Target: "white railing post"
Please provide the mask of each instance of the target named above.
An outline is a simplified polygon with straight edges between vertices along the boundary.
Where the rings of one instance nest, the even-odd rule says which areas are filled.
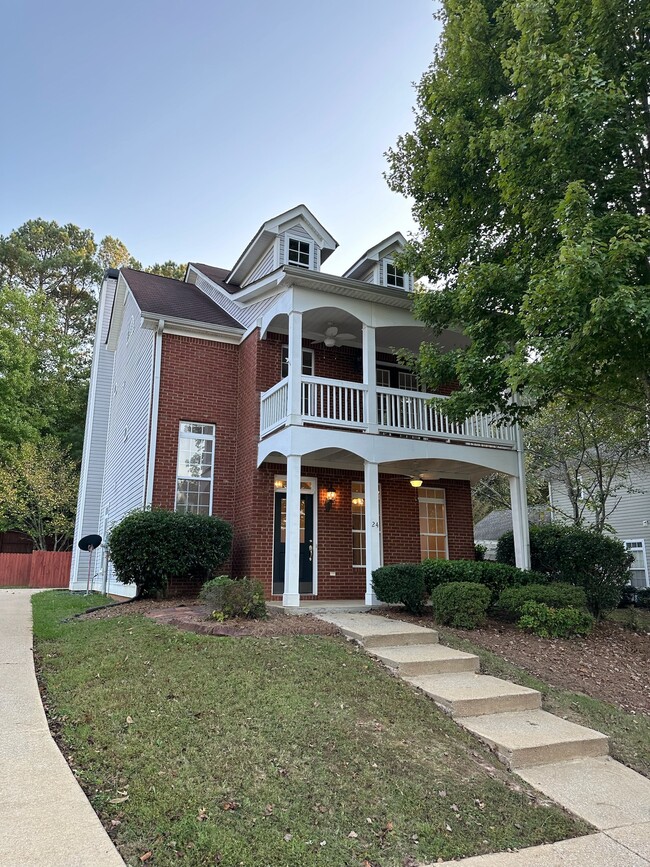
[[[521,430],[519,424],[515,422],[513,429],[517,453],[517,475],[509,477],[515,554],[515,560],[516,566],[522,569],[531,569],[530,553],[529,524],[525,470]]]
[[[288,348],[288,369],[289,391],[287,425],[303,425],[302,410],[302,313],[295,311],[291,311],[288,316],[289,321]]]
[[[362,328],[363,383],[365,387],[364,410],[364,416],[365,428],[368,433],[378,433],[378,401],[376,383],[376,339],[375,328],[364,324]]]

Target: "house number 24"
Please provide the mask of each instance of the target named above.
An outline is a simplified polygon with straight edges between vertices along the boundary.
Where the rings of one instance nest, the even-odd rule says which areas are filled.
[[[379,526],[379,522],[377,521],[372,521],[371,526],[374,528],[378,528]]]

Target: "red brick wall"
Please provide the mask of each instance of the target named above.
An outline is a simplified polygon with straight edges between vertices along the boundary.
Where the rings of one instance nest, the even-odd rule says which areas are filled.
[[[153,506],[174,508],[179,421],[184,420],[216,424],[216,435],[213,513],[232,522],[235,530],[231,563],[224,564],[224,572],[259,578],[271,595],[273,541],[274,475],[286,473],[284,465],[256,466],[259,424],[259,395],[279,379],[282,346],[287,337],[272,334],[262,342],[256,330],[239,346],[165,334],[163,340],[157,449]],[[351,481],[364,479],[361,471],[331,470],[304,465],[301,474],[318,478],[317,532],[318,598],[361,598],[365,591],[365,570],[352,567]],[[384,557],[386,563],[420,560],[417,490],[412,488],[404,477],[381,474]],[[455,558],[474,558],[470,487],[468,482],[442,480],[433,484],[446,490],[450,557]],[[358,349],[316,349],[316,374],[357,381],[361,378]],[[325,494],[330,483],[338,493],[331,511],[325,512]],[[176,592],[195,590],[188,585],[178,585]]]

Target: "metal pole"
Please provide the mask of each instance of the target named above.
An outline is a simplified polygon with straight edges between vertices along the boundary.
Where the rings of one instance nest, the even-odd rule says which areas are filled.
[[[89,559],[88,569],[87,586],[86,595],[90,595],[91,577],[92,556],[94,550],[91,544],[88,549]]]

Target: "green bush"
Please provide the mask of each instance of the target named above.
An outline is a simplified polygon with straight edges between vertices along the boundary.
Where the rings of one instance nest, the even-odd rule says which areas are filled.
[[[545,583],[549,580],[543,575],[519,569],[513,566],[490,561],[444,560],[429,559],[422,562],[421,567],[424,577],[425,590],[431,594],[434,588],[442,584],[458,581],[483,584],[491,590],[492,604],[496,602],[501,592],[507,587],[533,583]]]
[[[219,576],[205,583],[202,588],[199,595],[200,600],[210,608],[212,618],[221,621],[235,617],[254,619],[262,619],[266,617],[266,606],[263,587],[259,581],[245,577],[240,579],[232,579],[226,576]]]
[[[542,603],[554,609],[569,608],[584,609],[586,605],[586,597],[583,588],[565,583],[558,582],[547,584],[531,584],[524,586],[506,588],[500,595],[496,607],[497,615],[510,620],[517,620],[521,613],[523,606],[528,602]]]
[[[423,612],[427,598],[423,572],[420,563],[405,563],[380,567],[373,572],[372,581],[374,592],[379,600],[388,603],[394,604],[402,603],[410,613],[419,614]]]
[[[232,539],[232,528],[227,522],[215,517],[158,510],[136,510],[126,515],[110,532],[107,543],[109,555],[118,580],[125,584],[136,584],[138,597],[164,595],[170,581],[191,579],[200,584],[209,579],[229,556]]]
[[[650,588],[645,588],[637,591],[636,596],[636,605],[641,608],[650,609]]]
[[[517,624],[520,628],[531,632],[543,638],[566,638],[574,636],[586,636],[593,630],[594,620],[590,614],[572,607],[568,607],[556,609],[544,604],[530,601],[524,604]]]
[[[478,543],[474,545],[475,559],[477,561],[484,561],[487,550],[487,547],[482,544]]]
[[[531,556],[532,569],[543,573],[552,581],[562,581],[583,587],[585,591],[589,610],[598,619],[618,605],[624,588],[630,578],[629,569],[634,559],[619,540],[580,528],[552,524],[530,528]],[[499,541],[497,548],[497,560],[502,563],[510,564],[514,562],[514,542],[512,533],[506,533]]]
[[[433,589],[431,599],[434,616],[437,622],[459,628],[473,629],[480,625],[484,622],[491,595],[488,587],[479,583],[459,581],[440,585]]]

